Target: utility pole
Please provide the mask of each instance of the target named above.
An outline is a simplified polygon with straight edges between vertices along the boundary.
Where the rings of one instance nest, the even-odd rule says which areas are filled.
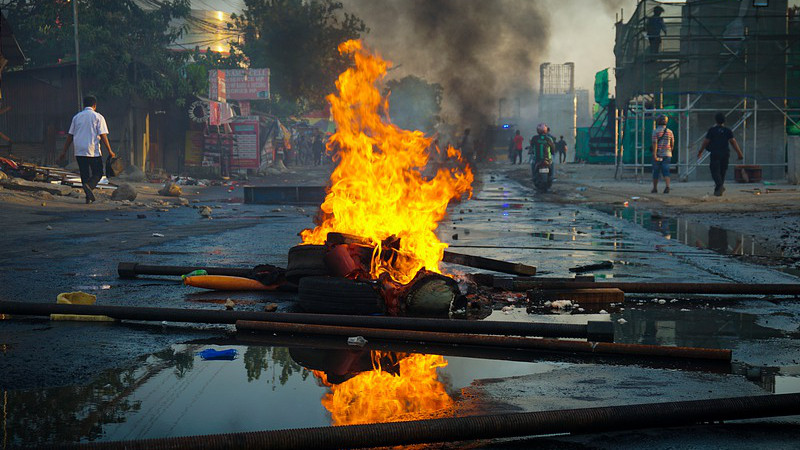
[[[74,35],[75,49],[76,71],[77,98],[79,111],[82,109],[83,105],[80,69],[80,55],[79,50],[78,27],[78,17],[77,4],[78,0],[72,0],[74,23]]]

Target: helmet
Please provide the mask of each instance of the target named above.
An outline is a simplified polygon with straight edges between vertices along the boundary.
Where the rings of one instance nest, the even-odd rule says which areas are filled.
[[[661,114],[656,117],[656,124],[659,125],[666,125],[668,122],[668,117],[665,115]]]
[[[536,128],[538,134],[546,134],[549,130],[549,128],[547,124],[545,123],[541,123],[537,126],[537,130]]]

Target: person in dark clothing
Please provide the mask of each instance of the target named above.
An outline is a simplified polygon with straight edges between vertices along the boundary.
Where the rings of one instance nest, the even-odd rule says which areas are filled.
[[[658,53],[660,50],[662,39],[661,34],[667,35],[667,31],[664,20],[661,15],[665,10],[660,6],[656,6],[653,11],[653,16],[648,19],[646,25],[646,31],[650,46],[650,53]]]
[[[561,135],[559,141],[555,143],[556,150],[559,155],[559,163],[564,163],[567,158],[567,143]]]
[[[322,161],[321,162],[322,155],[324,151],[324,145],[321,137],[319,133],[314,135],[314,140],[312,144],[312,150],[314,165],[316,166],[321,165]]]
[[[743,159],[743,153],[737,142],[733,136],[732,130],[724,126],[726,116],[722,113],[717,113],[715,116],[716,125],[709,129],[698,153],[698,160],[706,149],[711,153],[709,168],[715,184],[714,196],[721,196],[725,190],[724,185],[725,176],[728,166],[730,154],[730,149],[729,145],[733,147],[737,153],[739,161]]]

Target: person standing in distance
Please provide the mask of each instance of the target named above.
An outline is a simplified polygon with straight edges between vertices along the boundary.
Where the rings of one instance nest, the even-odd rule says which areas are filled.
[[[523,161],[522,152],[523,148],[524,138],[521,134],[520,130],[516,130],[515,135],[513,139],[514,149],[513,156],[512,165],[516,163],[518,157],[519,163],[521,165]]]
[[[709,129],[698,153],[698,160],[702,155],[704,150],[708,150],[711,154],[709,168],[715,184],[714,196],[721,196],[725,190],[724,185],[725,177],[728,166],[730,154],[729,144],[734,148],[738,155],[739,160],[743,160],[743,153],[737,142],[733,136],[732,130],[724,126],[726,116],[722,113],[717,113],[715,116],[716,125]]]
[[[103,143],[112,159],[116,156],[112,150],[107,136],[108,130],[104,117],[96,111],[97,99],[93,96],[86,96],[83,101],[84,109],[73,117],[64,147],[59,159],[63,159],[70,145],[74,143],[74,150],[86,199],[86,204],[93,203],[96,199],[92,191],[97,185],[103,175],[103,164],[100,143]]]
[[[656,119],[656,127],[653,131],[652,135],[653,167],[652,165],[653,187],[650,193],[657,193],[659,176],[663,176],[666,184],[664,191],[665,195],[670,192],[670,165],[674,143],[674,136],[671,130],[667,129],[668,117],[664,115],[659,115]]]

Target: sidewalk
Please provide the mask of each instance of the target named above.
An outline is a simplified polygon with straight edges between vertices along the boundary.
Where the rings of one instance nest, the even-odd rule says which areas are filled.
[[[614,180],[615,167],[603,165],[567,164],[557,166],[557,180],[554,186],[562,201],[573,202],[636,203],[641,206],[684,213],[727,213],[737,212],[748,213],[776,211],[789,212],[797,209],[800,204],[800,186],[790,185],[785,182],[738,183],[732,180],[725,183],[726,191],[722,197],[715,197],[713,181],[697,181],[681,182],[675,176],[671,181],[670,194],[662,194],[665,186],[663,179],[659,181],[658,193],[651,193],[652,185],[651,175],[646,173],[638,180],[630,173],[625,174],[625,179]]]

